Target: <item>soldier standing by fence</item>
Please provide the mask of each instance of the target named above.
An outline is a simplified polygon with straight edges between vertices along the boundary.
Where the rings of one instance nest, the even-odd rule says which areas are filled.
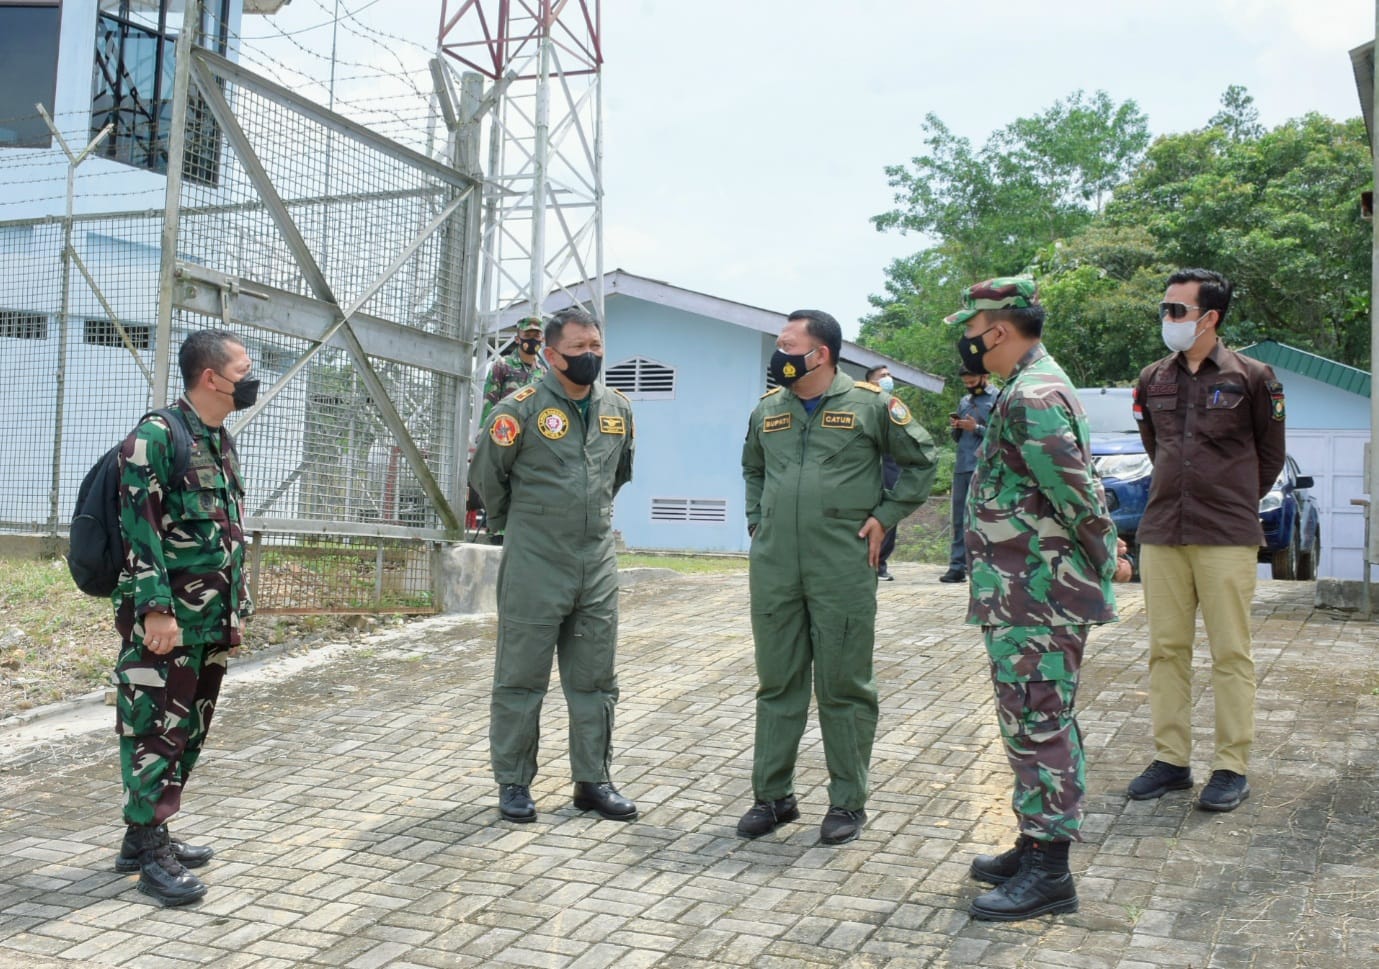
[[[180,809],[181,797],[207,735],[231,649],[241,642],[241,625],[251,612],[244,572],[243,485],[231,437],[221,424],[232,411],[253,405],[260,382],[248,377],[253,366],[243,344],[228,332],[204,330],[189,335],[178,353],[186,390],[175,406],[187,426],[194,446],[181,479],[172,477],[172,437],[168,425],[156,415],[142,422],[124,442],[119,459],[121,526],[126,545],[125,568],[112,599],[122,644],[112,680],[117,687],[116,728],[119,738],[127,830],[116,864],[117,871],[140,871],[138,888],[167,905],[187,904],[204,896],[207,886],[185,869],[206,864],[213,850],[170,839],[166,821]]]

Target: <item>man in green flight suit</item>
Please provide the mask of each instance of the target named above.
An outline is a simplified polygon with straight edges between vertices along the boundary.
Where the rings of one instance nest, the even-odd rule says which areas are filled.
[[[490,726],[491,762],[499,789],[499,813],[506,820],[525,824],[537,818],[529,787],[537,771],[540,710],[549,685],[553,652],[557,657],[568,710],[570,758],[576,807],[612,820],[634,820],[638,809],[611,785],[611,736],[618,689],[614,665],[617,631],[618,577],[611,523],[615,493],[632,477],[634,419],[627,398],[596,383],[604,355],[600,326],[590,314],[576,307],[554,313],[545,328],[547,375],[496,404],[478,439],[469,479],[488,509],[490,527],[507,530],[498,576],[498,627]]]
[[[970,570],[968,623],[982,626],[1002,738],[1015,779],[1012,803],[1020,831],[1015,847],[1000,855],[979,855],[970,866],[973,877],[997,886],[973,900],[970,913],[978,919],[1008,921],[1077,910],[1078,900],[1067,860],[1070,842],[1080,837],[1085,787],[1085,763],[1075,705],[1079,671],[1090,627],[1117,619],[1111,581],[1130,578],[1130,562],[1122,559],[1100,482],[1093,473],[1087,418],[1067,376],[1041,344],[1045,316],[1031,276],[995,278],[971,286],[962,293],[962,309],[946,318],[947,323],[966,327],[956,345],[963,364],[971,374],[996,373],[1005,383],[988,416],[967,500],[966,546]]]
[[[886,532],[923,502],[933,480],[936,458],[933,442],[902,402],[875,385],[851,380],[837,369],[843,334],[834,317],[814,309],[792,312],[780,334],[769,368],[780,387],[765,394],[750,417],[742,458],[749,534],[751,612],[758,679],[753,785],[754,803],[736,826],[741,837],[757,838],[800,816],[794,791],[795,763],[810,704],[811,669],[830,780],[830,807],[821,825],[821,842],[838,845],[857,838],[865,822],[869,764],[879,708],[872,664],[879,552]],[[892,490],[883,489],[882,457],[890,454],[901,469]]]

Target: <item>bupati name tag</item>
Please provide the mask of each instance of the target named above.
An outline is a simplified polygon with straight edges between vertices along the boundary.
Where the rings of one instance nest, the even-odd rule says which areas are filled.
[[[619,416],[605,416],[601,415],[599,418],[599,428],[601,433],[608,434],[625,436],[626,432],[625,421],[623,417]]]
[[[832,428],[855,429],[855,414],[851,412],[833,412],[825,411],[822,416],[822,426]]]
[[[1178,394],[1178,387],[1177,383],[1155,383],[1149,385],[1147,389],[1148,395],[1153,396],[1169,396]]]
[[[792,414],[786,413],[765,418],[763,424],[763,432],[768,433],[776,431],[790,429]]]

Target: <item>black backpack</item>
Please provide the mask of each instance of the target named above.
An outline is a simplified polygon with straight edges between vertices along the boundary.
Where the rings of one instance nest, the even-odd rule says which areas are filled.
[[[80,486],[75,511],[70,524],[68,560],[69,570],[78,588],[90,596],[109,597],[117,587],[124,560],[124,542],[120,525],[118,456],[122,442],[105,453],[87,473]],[[174,408],[161,408],[145,414],[140,423],[155,415],[163,418],[171,429],[172,448],[172,479],[177,482],[185,475],[193,445],[189,428],[181,412]]]

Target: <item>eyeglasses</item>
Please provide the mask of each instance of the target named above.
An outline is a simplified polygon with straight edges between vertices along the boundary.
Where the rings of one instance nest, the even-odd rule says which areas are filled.
[[[1159,307],[1159,314],[1161,319],[1166,318],[1173,320],[1181,320],[1185,318],[1190,310],[1204,309],[1200,306],[1178,302],[1160,302]]]

